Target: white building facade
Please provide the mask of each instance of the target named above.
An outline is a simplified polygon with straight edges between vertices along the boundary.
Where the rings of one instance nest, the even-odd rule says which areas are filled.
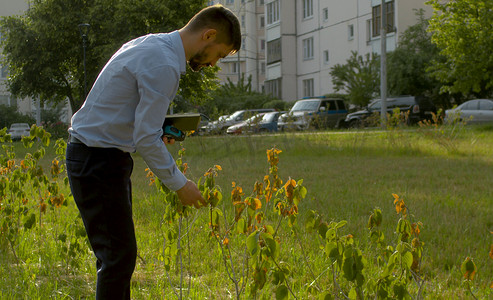
[[[265,52],[266,48],[265,37],[265,9],[264,0],[216,0],[214,1],[209,1],[208,5],[221,4],[233,11],[240,21],[242,36],[242,45],[240,51],[236,54],[222,59],[217,64],[221,69],[218,74],[220,81],[224,83],[229,80],[236,84],[243,76],[245,81],[251,76],[251,81],[252,90],[260,92],[264,90],[263,84],[265,80]]]
[[[267,47],[266,52],[266,64],[265,91],[285,101],[293,101],[304,97],[319,96],[334,92],[329,70],[336,64],[345,64],[352,51],[356,51],[360,56],[369,53],[380,53],[380,16],[381,0],[265,0],[266,27],[265,34]],[[423,0],[385,0],[385,7],[387,23],[387,52],[395,49],[400,34],[416,22],[415,8],[428,10],[427,16],[431,15],[431,9],[425,5]]]
[[[242,35],[242,47],[238,53],[220,60],[217,64],[221,69],[218,75],[221,82],[231,81],[237,83],[239,79],[251,77],[253,90],[272,94],[277,98],[287,101],[293,101],[305,97],[334,93],[330,71],[335,64],[345,64],[352,51],[356,51],[360,56],[369,53],[380,53],[380,8],[383,0],[213,0],[207,5],[221,4],[232,10],[240,20]],[[387,22],[387,52],[395,49],[400,34],[417,21],[415,9],[425,9],[427,18],[431,15],[431,8],[425,5],[425,0],[385,0],[385,6]],[[5,88],[5,82],[8,75],[8,68],[3,65],[0,74],[0,104],[17,105],[21,112],[35,115],[36,105],[32,99],[19,100],[11,96]],[[1,15],[6,16],[22,14],[29,6],[29,0],[3,0],[1,6]]]

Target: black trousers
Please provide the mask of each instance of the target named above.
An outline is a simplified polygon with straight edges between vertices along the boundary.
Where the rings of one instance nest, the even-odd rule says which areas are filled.
[[[67,147],[66,158],[67,171],[72,193],[84,223],[89,240],[97,260],[97,284],[96,299],[130,299],[130,280],[135,267],[137,250],[132,214],[131,175],[133,167],[133,161],[130,154],[117,149],[94,148],[78,143],[69,143]]]

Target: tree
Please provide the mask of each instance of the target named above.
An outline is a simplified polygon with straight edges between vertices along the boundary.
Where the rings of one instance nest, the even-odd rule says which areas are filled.
[[[431,34],[427,30],[429,20],[424,17],[424,10],[416,10],[417,23],[409,27],[403,32],[396,49],[389,54],[387,62],[389,95],[404,95],[427,96],[437,105],[444,107],[450,106],[450,94],[440,94],[441,83],[427,71],[433,61],[444,61],[444,59],[439,53],[439,48],[431,42]]]
[[[43,101],[58,103],[68,99],[74,113],[84,103],[82,98],[84,81],[82,47],[82,41],[78,26],[82,23],[90,23],[86,53],[87,87],[91,86],[101,69],[114,52],[124,43],[138,36],[150,33],[167,32],[181,28],[206,2],[202,0],[149,0],[143,1],[121,0],[32,0],[30,9],[24,15],[1,18],[0,25],[5,40],[2,42],[5,61],[10,67],[10,76],[8,82],[8,87],[11,93],[19,97],[38,97]],[[215,87],[215,73],[212,69],[192,74],[190,70],[184,78],[179,93],[186,97],[193,97],[191,101],[202,102],[208,98],[206,91]]]
[[[21,114],[17,111],[17,107],[15,106],[0,105],[0,130],[6,127],[9,128],[12,123],[27,123],[30,125],[35,123],[35,119],[32,116]]]
[[[337,64],[331,68],[330,74],[336,91],[345,91],[348,95],[349,102],[359,106],[366,106],[372,98],[379,92],[379,84],[380,80],[379,75],[379,60],[377,54],[367,54],[364,58],[353,50],[351,56],[345,65]]]
[[[444,84],[442,91],[447,92],[459,92],[467,96],[484,97],[493,96],[493,57],[491,53],[493,46],[493,0],[454,0],[450,1],[430,0],[426,3],[433,6],[434,12],[430,22],[429,30],[432,34],[432,40],[440,49],[440,53],[447,59],[443,62],[439,61],[435,62],[432,67],[433,75]]]
[[[270,103],[273,105],[279,105],[271,102],[276,99],[269,95],[254,91],[251,86],[252,79],[250,75],[245,81],[244,73],[237,84],[228,79],[226,83],[213,92],[211,96],[212,100],[202,107],[203,111],[200,111],[213,118],[217,117],[222,114],[229,114],[242,109],[251,109],[262,108],[266,104]],[[274,107],[265,107],[269,109]]]

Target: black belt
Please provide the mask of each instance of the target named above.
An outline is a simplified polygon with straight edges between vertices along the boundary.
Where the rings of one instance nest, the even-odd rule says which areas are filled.
[[[84,143],[80,141],[80,140],[75,137],[71,135],[70,134],[69,141],[70,143],[75,144],[84,144]]]

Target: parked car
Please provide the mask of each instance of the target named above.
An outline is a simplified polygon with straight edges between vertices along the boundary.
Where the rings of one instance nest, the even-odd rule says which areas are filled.
[[[200,116],[201,118],[198,127],[197,131],[192,134],[193,135],[203,135],[206,133],[206,129],[208,125],[210,122],[210,118],[206,116],[207,115],[201,113]]]
[[[235,112],[223,120],[218,120],[210,123],[205,130],[209,133],[222,133],[226,132],[227,128],[231,126],[239,123],[247,119],[256,114],[264,112],[272,112],[276,110],[272,109],[249,109],[247,110],[240,110]]]
[[[31,135],[30,134],[30,128],[29,124],[25,123],[12,123],[8,132],[11,136],[11,139],[14,140],[18,140],[22,139],[22,137]]]
[[[250,118],[245,121],[229,127],[228,126],[227,133],[231,134],[252,133],[260,133],[273,132],[278,130],[278,122],[279,116],[287,112],[270,112],[266,113],[261,113],[254,116]]]
[[[299,100],[296,102],[289,112],[280,116],[278,124],[279,130],[286,130],[290,129],[299,130],[304,130],[311,127],[316,128],[341,127],[348,112],[346,105],[342,99],[321,97],[319,98],[311,98]]]
[[[465,102],[455,108],[451,109],[445,111],[445,117],[444,121],[449,123],[458,120],[462,120],[470,124],[476,124],[489,123],[493,122],[493,100],[487,99],[473,99]]]
[[[408,114],[407,121],[406,119],[408,125],[416,124],[420,121],[425,120],[432,120],[432,113],[437,113],[437,110],[434,104],[428,99],[424,97],[406,96],[400,96],[398,97],[391,97],[387,98],[387,113],[392,114],[396,108],[399,108],[400,112],[407,115]],[[380,120],[381,106],[381,99],[375,99],[364,109],[347,115],[345,122],[348,127],[356,127],[377,125],[375,123]],[[377,119],[374,118],[376,115]]]
[[[266,113],[260,113],[251,117],[244,121],[231,126],[227,128],[226,133],[231,134],[241,134],[241,133],[249,131],[251,127],[252,128],[257,127],[265,114]]]

